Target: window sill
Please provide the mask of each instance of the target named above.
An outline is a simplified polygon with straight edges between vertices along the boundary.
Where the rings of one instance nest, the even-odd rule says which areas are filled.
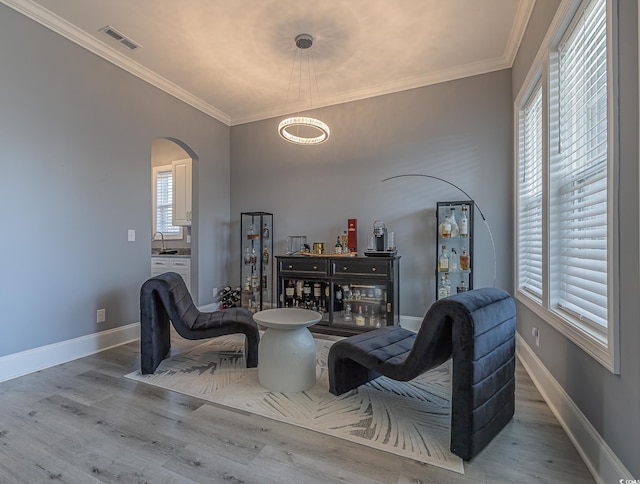
[[[517,290],[516,295],[517,300],[531,310],[539,317],[554,328],[584,351],[613,374],[619,374],[619,365],[613,352],[613,345],[611,342],[603,341],[600,335],[595,335],[591,329],[587,326],[582,324],[578,321],[570,321],[555,312],[544,307],[541,302],[531,298],[527,293]]]

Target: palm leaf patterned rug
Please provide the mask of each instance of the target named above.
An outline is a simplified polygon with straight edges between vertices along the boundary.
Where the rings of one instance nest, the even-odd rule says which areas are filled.
[[[332,341],[316,338],[317,362],[317,384],[308,391],[288,394],[269,391],[258,384],[258,370],[246,368],[243,353],[244,335],[231,335],[212,339],[183,353],[164,360],[153,375],[143,375],[138,371],[128,374],[128,378],[206,400],[211,402],[312,430],[460,473],[464,473],[462,460],[449,451],[450,423],[450,363],[445,364],[409,382],[399,382],[383,377],[337,397],[328,391],[327,357]]]

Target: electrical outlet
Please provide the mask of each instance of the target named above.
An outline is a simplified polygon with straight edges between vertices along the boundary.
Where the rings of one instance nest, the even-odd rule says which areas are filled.
[[[212,293],[213,291],[213,297],[216,297],[218,293],[218,288],[216,287],[214,287]]]
[[[102,323],[106,321],[106,309],[98,309],[96,315],[96,322],[98,323]]]
[[[134,242],[135,240],[135,229],[128,229],[128,241],[130,242]]]
[[[535,338],[535,343],[538,348],[540,344],[539,337],[539,329],[537,328],[532,328],[532,336],[536,337]]]

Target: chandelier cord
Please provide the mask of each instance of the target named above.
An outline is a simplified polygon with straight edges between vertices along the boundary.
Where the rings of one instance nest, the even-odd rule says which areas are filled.
[[[493,287],[496,287],[497,271],[496,249],[493,235],[487,220],[482,211],[475,200],[464,190],[462,188],[447,180],[433,175],[417,174],[405,174],[389,177],[384,179],[380,182],[385,182],[389,180],[406,177],[421,177],[433,179],[443,182],[455,188],[461,192],[472,202],[480,214],[486,226],[489,236],[492,248],[493,260]]]

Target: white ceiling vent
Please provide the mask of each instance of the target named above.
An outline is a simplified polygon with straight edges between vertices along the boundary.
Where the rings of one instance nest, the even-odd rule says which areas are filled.
[[[131,50],[136,50],[142,47],[116,30],[108,25],[98,30],[125,46]]]

